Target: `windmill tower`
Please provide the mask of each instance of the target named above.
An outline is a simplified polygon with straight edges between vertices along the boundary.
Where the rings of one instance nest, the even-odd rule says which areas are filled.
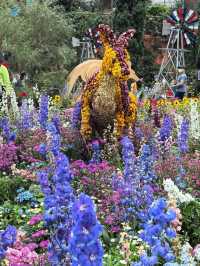
[[[191,47],[195,45],[198,31],[199,23],[198,13],[193,10],[183,7],[179,7],[178,9],[173,11],[171,15],[167,18],[167,22],[170,26],[169,35],[167,46],[164,50],[165,51],[161,66],[157,77],[157,81],[152,90],[149,94],[152,95],[158,95],[166,91],[166,89],[171,87],[172,82],[177,76],[177,70],[180,68],[185,68],[185,53],[189,51],[185,49],[186,46]]]

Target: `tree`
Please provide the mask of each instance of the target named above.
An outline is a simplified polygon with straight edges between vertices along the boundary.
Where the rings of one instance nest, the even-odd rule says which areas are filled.
[[[40,2],[35,0],[31,6],[27,6],[21,2],[20,7],[20,12],[18,16],[14,17],[10,17],[10,7],[13,2],[5,1],[10,3],[0,7],[0,49],[4,51],[9,51],[12,55],[12,66],[15,71],[25,71],[30,74],[34,82],[38,82],[43,87],[45,83],[47,87],[51,85],[55,86],[59,86],[63,85],[67,71],[75,60],[76,58],[74,50],[71,47],[71,38],[73,34],[73,28],[71,20],[65,16],[65,14],[49,6],[49,1]]]
[[[113,23],[115,31],[121,32],[125,31],[129,28],[135,28],[136,30],[135,38],[130,42],[129,51],[131,53],[134,66],[138,70],[140,70],[140,66],[138,66],[142,64],[141,58],[143,58],[144,52],[143,38],[145,27],[145,21],[146,17],[147,7],[150,2],[149,0],[120,0],[116,1],[116,9],[113,18]]]

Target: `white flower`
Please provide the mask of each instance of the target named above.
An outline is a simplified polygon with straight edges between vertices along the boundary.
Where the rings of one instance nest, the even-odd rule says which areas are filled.
[[[165,181],[164,179],[163,186],[164,184],[164,189],[168,194],[169,198],[173,198],[174,199],[179,203],[190,202],[196,200],[188,193],[184,193],[181,191],[179,189],[174,183],[171,179],[166,179]]]
[[[191,135],[192,137],[198,140],[199,138],[200,140],[200,115],[198,111],[197,104],[194,100],[191,100],[190,105],[190,112],[191,128],[190,126]]]
[[[198,264],[195,261],[194,257],[191,254],[192,247],[191,247],[189,243],[186,242],[182,247],[181,252],[181,262],[180,266],[195,266]]]

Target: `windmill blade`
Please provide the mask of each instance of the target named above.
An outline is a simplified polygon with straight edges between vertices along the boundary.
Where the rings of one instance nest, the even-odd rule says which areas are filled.
[[[188,31],[184,33],[187,35],[187,39],[188,37],[192,45],[195,45],[197,36],[192,32]]]
[[[184,21],[184,9],[181,7],[179,7],[177,13],[178,11],[178,16],[180,20],[180,21]]]
[[[175,21],[178,22],[180,21],[180,18],[179,18],[177,10],[174,10],[171,15],[172,19],[173,17]]]
[[[198,18],[198,13],[196,12],[194,12],[192,16],[189,18],[187,22],[188,24],[193,23],[197,21],[198,21],[199,17]]]
[[[166,20],[167,22],[174,26],[175,26],[177,22],[173,17],[169,16],[166,18]]]
[[[190,39],[188,38],[187,33],[184,33],[184,38],[187,45],[190,45],[191,43]]]
[[[189,9],[185,16],[185,20],[183,21],[187,22],[194,14],[195,12],[196,11]]]
[[[199,21],[197,21],[191,24],[186,24],[185,28],[186,26],[186,28],[191,30],[194,31],[198,31],[199,25]]]

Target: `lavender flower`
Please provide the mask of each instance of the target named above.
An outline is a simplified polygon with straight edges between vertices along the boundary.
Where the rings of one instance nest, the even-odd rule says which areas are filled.
[[[181,153],[185,153],[188,152],[188,144],[189,128],[189,121],[187,119],[183,119],[181,126],[181,127],[178,139],[178,143],[179,149]]]
[[[74,203],[72,209],[72,215],[74,223],[69,241],[69,250],[71,255],[72,261],[72,266],[76,266],[78,265],[83,266],[88,265],[102,266],[103,264],[102,260],[103,256],[103,249],[101,244],[99,240],[99,237],[102,232],[102,227],[98,221],[96,217],[95,208],[93,203],[90,197],[82,193],[79,197]]]
[[[81,110],[82,104],[80,101],[76,103],[73,110],[71,119],[72,127],[73,129],[74,127],[74,129],[79,127],[80,126],[81,116]]]
[[[163,141],[167,140],[170,137],[172,129],[172,121],[169,115],[165,115],[162,126],[160,130],[160,140]]]
[[[40,103],[39,118],[39,122],[40,124],[43,129],[46,129],[48,117],[48,111],[49,103],[49,99],[47,95],[42,95],[40,98]]]

